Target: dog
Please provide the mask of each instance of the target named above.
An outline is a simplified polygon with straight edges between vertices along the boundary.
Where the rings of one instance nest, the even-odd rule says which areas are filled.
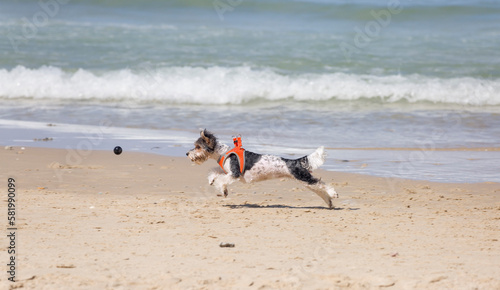
[[[194,143],[195,147],[186,153],[189,159],[197,164],[201,164],[209,159],[213,159],[219,163],[220,167],[214,169],[210,172],[208,177],[209,185],[214,185],[226,198],[228,194],[227,186],[237,180],[239,180],[245,183],[249,183],[276,178],[293,178],[299,181],[323,199],[327,205],[329,209],[333,209],[332,198],[339,198],[333,187],[312,176],[311,172],[319,167],[324,163],[326,155],[324,151],[324,147],[320,147],[313,153],[297,159],[288,159],[272,155],[254,153],[241,148],[241,138],[234,138],[235,148],[231,150],[229,146],[220,142],[213,134],[205,129],[200,132],[200,138]]]

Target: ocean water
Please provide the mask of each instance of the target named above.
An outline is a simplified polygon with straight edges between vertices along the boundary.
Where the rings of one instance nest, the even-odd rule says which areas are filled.
[[[84,135],[77,130],[100,130],[104,122],[121,134],[106,133],[107,138],[127,143],[131,150],[150,151],[153,147],[158,154],[182,155],[191,145],[201,128],[208,128],[228,142],[233,134],[241,134],[247,149],[284,155],[302,155],[321,145],[326,146],[329,156],[325,168],[331,170],[449,182],[469,182],[500,181],[500,2],[483,0],[455,1],[291,0],[138,1],[134,0],[55,0],[37,1],[0,1],[0,144],[62,147],[77,146]],[[34,142],[33,138],[53,137],[51,142]],[[94,149],[106,149],[112,143],[100,142]],[[469,151],[445,151],[453,148],[469,148]]]

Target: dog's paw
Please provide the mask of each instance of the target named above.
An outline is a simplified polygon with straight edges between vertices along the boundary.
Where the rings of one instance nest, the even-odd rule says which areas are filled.
[[[222,192],[217,193],[217,196],[220,197],[227,197],[228,195],[228,190],[227,188],[222,190],[220,191]]]
[[[213,172],[211,172],[208,176],[208,181],[209,185],[213,185],[217,177],[217,174]]]
[[[339,198],[339,196],[337,192],[335,190],[331,189],[332,190],[328,190],[328,193],[331,198]]]

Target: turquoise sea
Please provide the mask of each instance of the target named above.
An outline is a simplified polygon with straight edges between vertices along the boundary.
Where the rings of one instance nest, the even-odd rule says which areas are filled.
[[[329,155],[325,168],[329,170],[448,182],[500,182],[500,13],[500,2],[484,0],[457,1],[363,0],[288,0],[189,0],[185,1],[135,0],[38,0],[0,1],[0,146],[78,147],[82,140],[94,140],[92,149],[111,150],[118,142],[126,150],[182,156],[191,146],[201,128],[208,128],[229,143],[232,135],[241,134],[247,150],[295,156],[308,153],[321,145],[326,146]],[[467,148],[473,151],[445,151],[451,148]],[[46,142],[32,140],[46,137],[53,139]]]

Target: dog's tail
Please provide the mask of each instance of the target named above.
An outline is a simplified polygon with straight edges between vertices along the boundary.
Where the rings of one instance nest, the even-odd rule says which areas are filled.
[[[324,164],[326,156],[326,154],[323,146],[322,146],[315,150],[316,151],[311,154],[307,156],[308,166],[308,170],[311,171],[317,169]]]

